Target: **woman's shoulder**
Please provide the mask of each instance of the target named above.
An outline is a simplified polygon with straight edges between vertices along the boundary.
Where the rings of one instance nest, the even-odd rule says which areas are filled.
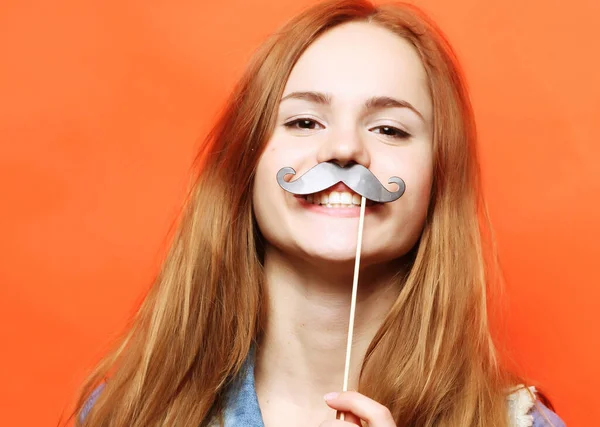
[[[518,386],[514,388],[507,398],[510,423],[510,427],[566,427],[565,423],[558,415],[543,404],[540,400],[536,398],[536,391],[535,387]],[[83,407],[80,416],[81,423],[90,411],[105,385],[103,382],[91,393]]]
[[[537,400],[535,405],[531,412],[533,422],[531,427],[545,427],[551,425],[555,427],[566,427],[566,425],[560,417],[554,412],[545,406],[541,401]]]
[[[566,425],[558,415],[543,404],[536,396],[536,391],[535,387],[526,387],[522,385],[514,388],[512,392],[508,395],[508,403],[510,423],[511,427],[566,427]]]

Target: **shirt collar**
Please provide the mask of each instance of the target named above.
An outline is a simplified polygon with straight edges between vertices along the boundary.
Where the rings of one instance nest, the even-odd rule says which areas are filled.
[[[255,361],[255,348],[253,345],[240,372],[234,381],[230,386],[226,394],[224,413],[224,427],[264,427],[264,425],[255,389],[254,369]]]

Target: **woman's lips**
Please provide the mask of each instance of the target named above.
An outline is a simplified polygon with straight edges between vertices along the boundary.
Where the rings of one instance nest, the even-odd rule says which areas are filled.
[[[347,206],[331,207],[324,205],[318,205],[307,201],[304,195],[295,195],[295,198],[302,207],[312,212],[336,217],[341,218],[351,218],[360,216],[360,206],[358,205]],[[380,209],[383,204],[379,203],[376,203],[370,206],[366,206],[365,211],[365,215],[366,215]]]

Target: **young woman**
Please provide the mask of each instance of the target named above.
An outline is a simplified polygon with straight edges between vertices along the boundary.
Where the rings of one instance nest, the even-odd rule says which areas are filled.
[[[488,327],[482,231],[485,225],[477,165],[475,124],[467,93],[453,51],[437,27],[413,6],[402,5],[376,7],[362,0],[323,3],[294,18],[258,50],[199,156],[199,171],[171,248],[154,285],[119,347],[101,362],[84,387],[77,411],[78,426],[153,426],[338,426],[367,425],[371,427],[413,426],[466,427],[563,425],[559,418],[536,399],[534,391],[500,366]],[[282,167],[293,167],[299,177],[317,164],[362,165],[383,183],[397,175],[405,182],[405,193],[393,203],[367,203],[350,377],[350,392],[339,393],[343,377],[360,199],[343,183],[300,198],[281,189],[275,177]],[[345,413],[345,420],[335,419],[336,410]]]

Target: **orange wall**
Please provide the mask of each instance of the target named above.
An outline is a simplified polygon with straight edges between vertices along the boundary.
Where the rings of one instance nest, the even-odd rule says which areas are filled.
[[[52,426],[69,406],[77,385],[123,325],[152,276],[165,235],[180,202],[197,138],[204,134],[251,52],[266,35],[311,0],[258,0],[129,2],[58,0],[52,2],[4,0],[0,7],[0,245],[0,399],[2,426]],[[596,166],[599,158],[600,64],[597,53],[599,5],[595,2],[532,0],[498,2],[430,0],[419,2],[445,29],[464,63],[478,119],[486,190],[508,284],[507,348],[524,372],[542,383],[569,426],[585,426],[600,413],[593,387],[600,382],[599,339],[600,172]]]

